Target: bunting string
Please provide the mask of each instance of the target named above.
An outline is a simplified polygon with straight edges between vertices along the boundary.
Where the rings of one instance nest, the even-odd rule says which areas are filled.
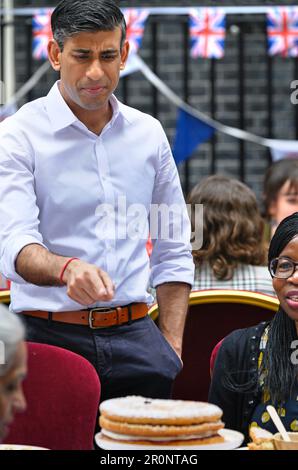
[[[222,124],[209,116],[194,108],[185,102],[166,85],[148,66],[137,53],[140,49],[147,19],[151,14],[180,14],[189,15],[190,54],[194,59],[200,57],[221,59],[224,55],[226,24],[226,14],[267,13],[268,54],[273,55],[279,54],[285,57],[298,57],[298,6],[284,7],[214,7],[210,8],[178,7],[128,8],[122,9],[127,25],[127,38],[130,44],[130,54],[126,69],[121,75],[124,76],[139,70],[152,85],[158,89],[164,96],[178,108],[177,131],[173,151],[177,163],[188,158],[196,147],[200,144],[211,138],[215,131],[223,133],[232,137],[270,148],[274,159],[289,157],[298,157],[298,142],[267,139],[246,131]],[[22,8],[9,11],[0,8],[0,14],[9,13],[15,15],[33,15],[33,57],[38,60],[47,59],[47,44],[52,35],[50,24],[50,18],[53,8]],[[5,105],[0,108],[0,120],[15,111],[15,104],[33,88],[50,67],[50,63],[46,61],[29,80]]]
[[[272,152],[273,159],[287,158],[296,157],[298,153],[298,141],[280,140],[264,138],[249,132],[229,126],[227,126],[219,122],[185,102],[165,83],[156,75],[138,54],[132,54],[129,59],[126,69],[121,73],[121,77],[140,71],[148,81],[174,105],[182,112],[186,114],[184,117],[189,127],[195,130],[199,139],[196,145],[196,147],[201,143],[210,138],[215,130],[232,137],[270,148]],[[0,116],[11,110],[11,115],[16,110],[14,107],[26,94],[34,88],[43,76],[50,68],[50,64],[48,61],[43,63],[37,71],[33,75],[4,106],[0,107]],[[179,157],[175,160],[178,163],[184,159]],[[188,116],[190,116],[190,120],[186,120]],[[190,140],[186,138],[184,142]]]

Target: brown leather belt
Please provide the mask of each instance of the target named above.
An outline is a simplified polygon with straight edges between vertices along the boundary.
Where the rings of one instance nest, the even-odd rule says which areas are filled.
[[[110,327],[125,324],[144,317],[148,314],[148,306],[144,303],[135,303],[122,307],[115,307],[111,308],[99,307],[88,310],[84,310],[60,312],[32,311],[23,311],[22,314],[33,317],[59,322],[88,326],[93,329]]]

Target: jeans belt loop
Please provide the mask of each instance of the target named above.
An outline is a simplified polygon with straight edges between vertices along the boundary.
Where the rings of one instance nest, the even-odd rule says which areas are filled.
[[[132,324],[132,314],[131,305],[127,305],[128,313],[128,320],[127,324],[130,325]]]
[[[48,312],[48,325],[50,326],[52,324],[52,320],[53,312]]]

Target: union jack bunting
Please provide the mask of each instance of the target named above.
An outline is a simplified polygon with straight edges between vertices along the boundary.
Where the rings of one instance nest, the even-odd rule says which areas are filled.
[[[123,12],[125,19],[127,27],[127,33],[126,37],[129,42],[130,46],[130,52],[137,53],[141,45],[145,27],[145,24],[149,14],[149,9],[144,9],[128,8],[123,10]]]
[[[298,6],[294,7],[276,7],[268,9],[267,18],[268,51],[269,55],[281,55],[284,57],[298,57]]]
[[[48,41],[52,38],[51,21],[51,17],[52,9],[46,9],[41,11],[33,17],[32,23],[33,33],[33,42],[32,46],[33,52],[33,57],[38,60],[47,59],[48,55],[47,50]]]
[[[226,15],[222,9],[214,8],[198,8],[198,9],[190,9],[189,26],[191,45],[191,57],[195,58],[199,57],[210,58],[221,58],[224,56],[224,52],[226,28]]]

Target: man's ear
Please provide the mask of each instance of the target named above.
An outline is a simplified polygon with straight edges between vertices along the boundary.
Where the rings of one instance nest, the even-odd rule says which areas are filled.
[[[47,49],[48,51],[48,57],[50,62],[52,66],[55,71],[59,72],[61,67],[61,52],[58,43],[53,39],[49,41]]]
[[[121,52],[121,59],[120,70],[123,70],[125,67],[126,62],[128,57],[129,51],[129,43],[126,39],[122,47]]]

